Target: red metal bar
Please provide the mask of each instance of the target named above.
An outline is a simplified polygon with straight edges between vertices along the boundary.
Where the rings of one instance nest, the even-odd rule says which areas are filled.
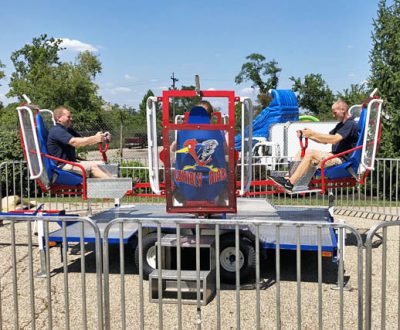
[[[362,149],[363,146],[362,145],[356,147],[337,154],[331,156],[322,160],[321,163],[320,172],[321,170],[321,186],[322,184],[321,191],[322,194],[325,193],[325,172],[324,174],[325,164],[326,162],[332,159],[337,158],[350,153],[356,150]]]
[[[215,209],[211,208],[205,213],[226,212],[236,212],[236,199],[235,192],[236,188],[235,167],[234,132],[235,126],[235,102],[239,100],[235,95],[233,91],[202,91],[198,92],[194,90],[169,90],[163,92],[162,98],[163,149],[162,153],[166,156],[162,158],[165,166],[165,180],[167,203],[167,212],[180,212],[199,213],[199,210],[191,207],[174,207],[172,199],[173,197],[173,186],[171,165],[170,152],[170,133],[176,130],[223,130],[228,133],[228,174],[229,181],[228,182],[229,200],[228,207],[223,208],[219,207]],[[176,124],[170,121],[170,98],[192,98],[199,97],[199,93],[200,97],[219,98],[228,98],[228,124]]]
[[[86,178],[87,180],[86,170],[83,166],[78,163],[73,162],[69,161],[56,157],[46,154],[40,154],[43,156],[50,159],[67,164],[78,167],[82,172],[82,187],[83,199],[86,200],[87,200],[87,185]]]

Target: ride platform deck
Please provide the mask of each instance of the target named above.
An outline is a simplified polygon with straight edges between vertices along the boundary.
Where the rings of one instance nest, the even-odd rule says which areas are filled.
[[[259,224],[259,237],[264,249],[273,249],[277,247],[279,231],[279,249],[295,250],[299,242],[301,250],[309,250],[316,251],[318,247],[318,231],[317,226],[308,224],[325,224],[334,221],[328,209],[316,207],[312,208],[308,207],[275,206],[264,200],[238,199],[238,214],[226,214],[226,220],[263,221],[268,221],[269,224]],[[196,220],[195,215],[185,214],[170,214],[165,211],[165,205],[152,205],[126,206],[109,209],[90,217],[100,230],[101,239],[103,238],[105,229],[110,222],[119,218],[145,220],[142,227],[149,228],[157,228],[157,223],[161,223],[161,228],[172,232],[176,229],[173,220],[179,219]],[[66,241],[71,242],[80,242],[82,229],[85,242],[95,242],[95,232],[89,223],[76,222],[66,227]],[[321,226],[321,235],[322,251],[333,251],[337,246],[336,236],[332,228]],[[125,244],[138,233],[138,223],[127,220],[123,222],[122,239]],[[110,244],[119,244],[121,237],[120,224],[115,224],[110,227],[108,238]],[[50,234],[49,241],[63,242],[63,230],[59,229]],[[249,224],[246,229],[255,234],[257,225]],[[294,226],[290,223],[303,221],[305,225]],[[279,230],[277,231],[275,222],[279,224]],[[230,230],[235,229],[231,225]]]

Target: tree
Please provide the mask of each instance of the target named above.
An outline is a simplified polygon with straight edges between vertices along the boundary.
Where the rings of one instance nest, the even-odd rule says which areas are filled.
[[[5,67],[5,66],[0,60],[0,80],[4,78],[5,76],[5,74],[3,70],[1,69]],[[3,104],[0,100],[0,109],[4,108],[3,107]],[[1,83],[0,85],[1,87]]]
[[[252,88],[258,87],[259,91],[258,100],[263,108],[267,106],[270,101],[270,98],[268,94],[268,90],[277,88],[279,81],[278,73],[283,70],[277,66],[278,62],[274,60],[267,62],[265,57],[262,54],[252,53],[245,58],[250,61],[243,64],[240,72],[235,78],[235,83],[240,84],[246,81],[253,81]],[[267,76],[264,79],[263,76]]]
[[[5,76],[5,74],[3,70],[1,69],[5,68],[5,66],[0,60],[0,80],[4,78]],[[1,83],[0,85],[1,87]]]
[[[357,104],[361,104],[363,101],[367,99],[368,95],[368,91],[365,84],[351,84],[350,89],[345,89],[341,92],[337,92],[337,98],[341,98],[342,99],[350,106]]]
[[[201,100],[201,96],[197,96],[195,97],[187,98],[181,97],[183,98],[176,98],[171,102],[170,103],[170,114],[175,115],[181,115],[188,111],[194,106]],[[182,85],[180,90],[195,90],[195,86],[191,85],[187,86]]]
[[[144,96],[139,106],[139,110],[136,116],[135,117],[135,122],[138,127],[141,127],[141,130],[144,131],[146,130],[146,125],[147,119],[146,115],[147,103],[147,99],[152,96],[154,96],[154,95],[153,91],[149,89]],[[157,130],[161,131],[162,125],[162,114],[161,107],[159,103],[156,103],[157,123]]]
[[[400,124],[400,99],[399,95],[400,85],[400,33],[399,29],[400,23],[400,0],[393,0],[391,5],[387,5],[385,0],[379,1],[377,17],[373,22],[373,31],[372,35],[373,47],[370,54],[371,70],[371,75],[369,78],[370,87],[379,89],[379,94],[384,101],[385,112],[389,114],[392,119],[383,121],[383,129],[381,147],[380,153],[387,157],[396,157],[400,155],[400,132],[399,128]]]
[[[23,93],[27,94],[36,102],[40,102],[43,88],[47,90],[46,86],[51,85],[52,71],[53,68],[60,65],[58,54],[60,47],[61,40],[56,40],[53,38],[47,38],[47,35],[42,35],[38,38],[34,38],[32,44],[33,45],[27,44],[22,48],[12,53],[11,58],[16,71],[12,73],[10,83],[10,91],[8,92],[8,96],[15,96],[20,98]]]
[[[34,38],[32,44],[27,44],[19,50],[12,53],[11,58],[16,71],[11,74],[10,89],[7,95],[21,98],[21,94],[27,94],[33,102],[44,108],[52,109],[60,105],[67,105],[72,111],[74,116],[75,128],[79,130],[98,130],[107,128],[103,118],[102,106],[104,102],[98,94],[98,86],[93,81],[97,74],[101,72],[101,65],[97,57],[88,52],[80,53],[74,63],[60,62],[58,52],[64,49],[60,47],[61,39],[47,38],[47,35],[42,35],[38,38]],[[88,128],[89,124],[93,128]]]
[[[147,99],[150,97],[154,96],[154,95],[153,91],[149,89],[144,96],[140,104],[139,105],[138,117],[145,126],[146,123],[146,115]]]
[[[314,115],[318,116],[320,119],[324,119],[331,118],[331,107],[334,100],[333,93],[322,78],[321,74],[309,74],[304,77],[304,83],[301,78],[289,77],[293,82],[292,88],[294,92],[298,92],[298,102],[300,107],[305,109]]]

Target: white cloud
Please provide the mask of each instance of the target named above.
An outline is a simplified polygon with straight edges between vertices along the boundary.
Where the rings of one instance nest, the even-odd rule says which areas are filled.
[[[226,102],[220,101],[222,100],[215,99],[211,99],[208,101],[210,101],[214,108],[215,109],[219,110],[223,113],[227,113],[227,106]]]
[[[116,94],[119,93],[123,93],[130,92],[131,90],[130,88],[126,87],[116,87],[112,89],[112,93]]]
[[[349,72],[347,76],[351,78],[356,76],[355,75],[355,74],[350,72],[350,74]]]
[[[168,87],[166,86],[161,86],[156,89],[163,91],[164,90],[168,90]]]
[[[215,91],[216,89],[212,87],[207,89],[209,91]]]
[[[241,94],[240,96],[248,97],[252,96],[251,97],[256,93],[256,90],[254,88],[250,87],[245,87],[240,90],[240,94]]]
[[[135,79],[135,77],[131,75],[127,74],[125,74],[124,77],[126,80],[131,80]]]
[[[101,90],[105,93],[113,95],[117,95],[118,94],[131,92],[131,89],[127,87],[116,87],[112,88],[104,88]]]
[[[348,44],[346,47],[349,49],[352,49],[354,46],[352,44]]]
[[[157,82],[160,80],[158,79],[150,79],[150,82]]]
[[[98,48],[94,47],[95,46],[86,43],[80,42],[82,41],[66,38],[59,38],[63,41],[62,42],[59,46],[66,48],[66,49],[71,51],[82,52],[87,51],[94,52],[98,51]]]

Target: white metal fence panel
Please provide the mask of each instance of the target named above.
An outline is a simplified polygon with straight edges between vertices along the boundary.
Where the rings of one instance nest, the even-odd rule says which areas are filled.
[[[365,302],[365,329],[400,329],[400,323],[400,238],[400,221],[379,223],[369,230],[366,241],[366,279]]]

